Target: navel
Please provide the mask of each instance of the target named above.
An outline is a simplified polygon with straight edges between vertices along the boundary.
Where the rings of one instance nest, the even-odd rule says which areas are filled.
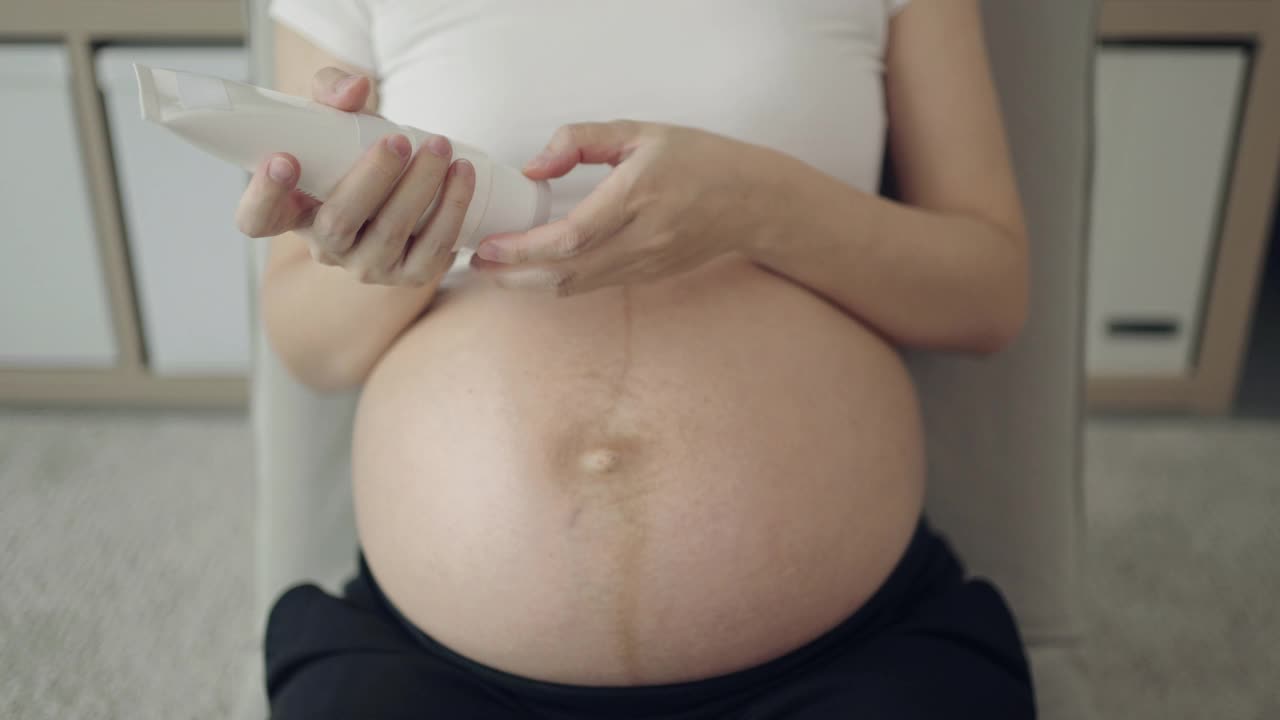
[[[594,475],[602,475],[610,473],[617,469],[621,462],[621,455],[617,450],[605,447],[588,449],[579,457],[579,467],[583,472]]]

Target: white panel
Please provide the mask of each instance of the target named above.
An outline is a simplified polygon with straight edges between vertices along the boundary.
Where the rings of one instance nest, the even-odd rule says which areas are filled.
[[[249,368],[249,330],[247,240],[234,229],[234,209],[247,177],[239,169],[203,154],[160,127],[141,119],[132,63],[136,61],[159,67],[194,71],[241,81],[248,79],[248,54],[242,48],[112,46],[97,53],[98,78],[104,93],[149,366],[156,374],[243,374]]]
[[[51,45],[0,45],[0,171],[0,365],[15,367],[98,367],[115,365],[117,355],[96,237],[94,233],[76,122],[74,118],[65,48]]]
[[[1215,241],[1247,61],[1243,49],[1214,47],[1124,47],[1103,48],[1097,60],[1097,139],[1091,241],[1087,363],[1090,374],[1189,374],[1194,365],[1211,249]],[[1174,334],[1109,332],[1113,322],[1172,322],[1178,329]]]

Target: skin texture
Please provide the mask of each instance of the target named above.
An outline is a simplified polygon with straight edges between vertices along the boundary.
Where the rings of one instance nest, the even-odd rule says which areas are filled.
[[[259,167],[241,198],[236,217],[240,230],[253,237],[274,236],[262,289],[263,320],[274,349],[295,376],[319,390],[342,390],[360,382],[399,334],[425,310],[453,259],[452,247],[474,188],[474,172],[466,162],[449,163],[450,148],[446,138],[430,138],[412,159],[400,156],[408,140],[395,135],[374,146],[323,206],[294,189],[300,172],[297,159],[282,153],[270,157]],[[377,107],[376,84],[291,31],[278,26],[276,34],[278,89],[349,111],[375,112]],[[444,184],[444,200],[419,236],[410,241],[408,233],[440,184]]]
[[[406,228],[414,207],[392,221],[376,218],[373,184],[387,195],[397,156],[390,144],[375,147],[345,207],[315,228],[322,211],[258,176],[247,191],[241,225],[275,237],[263,295],[267,328],[275,349],[300,379],[327,390],[363,385],[353,444],[354,493],[362,548],[388,596],[410,620],[456,651],[502,670],[551,681],[599,684],[678,682],[728,672],[773,658],[823,633],[858,607],[885,579],[918,519],[923,493],[923,444],[913,388],[894,344],[989,353],[1010,341],[1025,314],[1025,240],[972,0],[915,0],[891,22],[886,83],[901,204],[861,193],[775,150],[728,140],[706,131],[639,121],[569,125],[551,134],[547,155],[525,169],[530,178],[555,178],[582,162],[613,164],[614,171],[568,218],[522,234],[487,238],[465,285],[440,291],[445,258],[412,278],[388,263],[419,241],[370,228]],[[335,60],[283,29],[277,44],[279,85],[344,109],[377,109],[368,79],[337,85],[360,68],[323,70]]]

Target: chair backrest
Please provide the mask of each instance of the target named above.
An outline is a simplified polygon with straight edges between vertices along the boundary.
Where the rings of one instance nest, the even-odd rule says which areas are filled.
[[[993,578],[1004,591],[1019,618],[1032,655],[1042,716],[1048,720],[1086,720],[1093,716],[1078,647],[1081,626],[1078,605],[1081,534],[1080,433],[1085,224],[1090,167],[1094,6],[1093,0],[983,0],[986,30],[1033,242],[1031,321],[1019,342],[996,358],[980,361],[956,357],[914,355],[908,358],[922,393],[929,441],[930,479],[928,506],[932,521],[952,539],[972,572]],[[272,599],[288,585],[307,579],[334,588],[353,567],[355,536],[349,488],[350,440],[356,396],[320,396],[292,380],[257,332],[252,400],[257,457],[257,584],[255,617],[263,618]],[[248,0],[259,82],[270,82],[270,39],[263,10],[267,0]],[[265,254],[262,245],[253,261],[260,270]]]
[[[1081,463],[1082,356],[1087,207],[1092,163],[1094,2],[1073,0],[983,0],[986,32],[1033,244],[1031,315],[1025,332],[1010,350],[986,361],[920,354],[908,358],[922,395],[929,448],[930,482],[927,503],[930,519],[952,539],[971,572],[993,578],[1008,598],[1030,647],[1042,717],[1050,720],[1094,717],[1081,656],[1080,572],[1083,537]]]

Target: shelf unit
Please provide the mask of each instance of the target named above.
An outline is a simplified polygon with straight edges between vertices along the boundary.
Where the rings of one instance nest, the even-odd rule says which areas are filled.
[[[0,404],[208,407],[243,407],[247,397],[247,380],[237,377],[159,377],[150,373],[146,364],[104,112],[94,75],[94,48],[110,42],[242,42],[247,24],[242,0],[43,0],[0,4],[0,41],[62,43],[67,49],[71,67],[75,109],[119,356],[117,367],[100,370],[46,370],[0,369]],[[1236,42],[1252,47],[1252,60],[1230,172],[1218,243],[1214,249],[1197,360],[1192,375],[1173,377],[1101,377],[1088,380],[1088,402],[1095,409],[1190,411],[1211,414],[1229,411],[1239,375],[1263,259],[1280,165],[1280,124],[1280,0],[1103,0],[1099,15],[1099,37],[1103,40],[1146,42]]]
[[[0,369],[0,403],[51,405],[99,405],[171,407],[243,407],[247,401],[247,380],[242,377],[159,377],[148,372],[139,321],[105,115],[94,74],[94,48],[114,42],[198,42],[231,43],[243,41],[246,24],[241,0],[42,0],[38,2],[0,3],[0,41],[59,43],[66,48],[71,70],[74,110],[85,163],[95,231],[100,248],[118,354],[117,366],[104,369]]]
[[[1133,42],[1240,43],[1253,49],[1229,171],[1215,247],[1212,251],[1196,359],[1190,374],[1174,376],[1091,377],[1088,381],[1088,399],[1091,409],[1123,411],[1138,410],[1223,414],[1231,410],[1243,362],[1274,208],[1280,159],[1280,3],[1275,0],[1104,0],[1099,17],[1099,39],[1106,41]]]

